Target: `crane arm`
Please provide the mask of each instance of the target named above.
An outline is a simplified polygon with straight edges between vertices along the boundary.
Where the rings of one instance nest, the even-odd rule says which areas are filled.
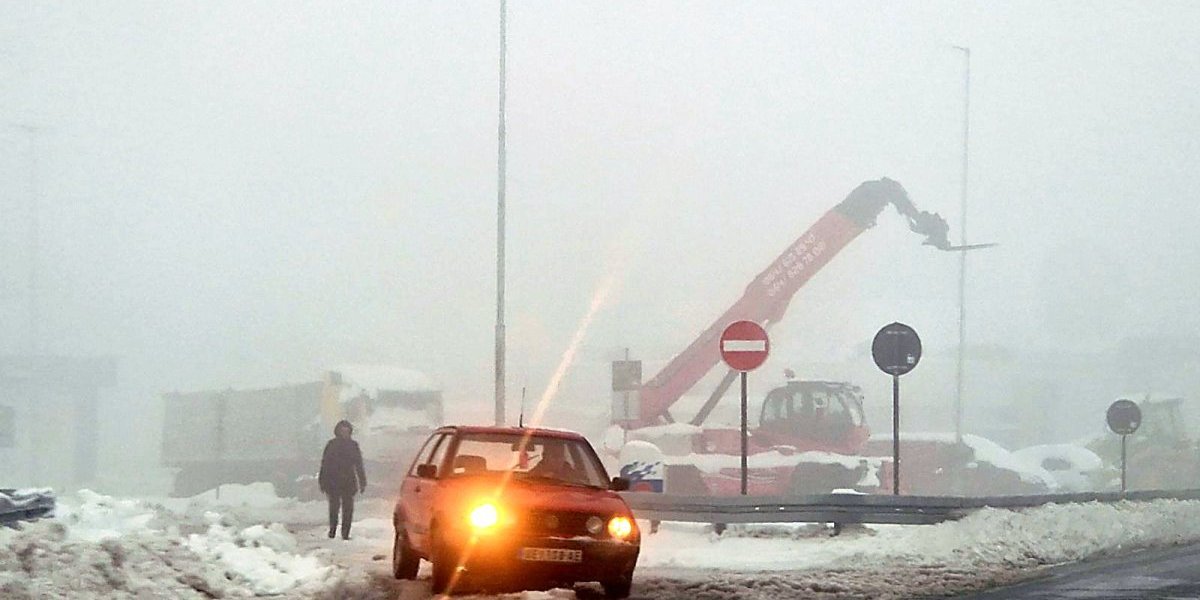
[[[639,418],[626,424],[633,427],[653,425],[668,417],[667,411],[720,361],[717,339],[728,324],[740,320],[749,320],[768,327],[782,318],[794,294],[843,248],[862,232],[874,226],[876,219],[886,205],[891,204],[908,219],[910,229],[927,237],[925,243],[944,249],[951,249],[946,237],[948,226],[936,213],[921,212],[916,209],[902,186],[894,180],[883,178],[862,183],[840,203],[826,213],[748,285],[742,297],[721,315],[687,347],[641,388]]]

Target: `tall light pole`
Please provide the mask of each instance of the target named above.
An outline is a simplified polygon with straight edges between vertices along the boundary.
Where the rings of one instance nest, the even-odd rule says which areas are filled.
[[[499,82],[498,157],[497,240],[497,311],[495,331],[495,425],[503,425],[505,421],[505,356],[506,352],[505,327],[505,204],[506,170],[506,119],[505,114],[506,90],[506,0],[500,0],[500,37]]]
[[[955,427],[956,441],[962,442],[964,373],[964,357],[966,338],[965,283],[967,251],[959,252],[960,259],[959,280],[959,292],[958,345],[956,379],[955,414]],[[968,245],[967,234],[968,166],[969,133],[970,77],[970,51],[969,47],[953,46],[963,53],[964,61],[963,90],[963,125],[961,179],[960,240],[960,244],[964,246]]]

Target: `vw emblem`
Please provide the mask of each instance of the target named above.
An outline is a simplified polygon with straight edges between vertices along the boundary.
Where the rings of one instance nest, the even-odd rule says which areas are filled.
[[[548,529],[554,529],[558,528],[559,524],[559,519],[553,515],[549,515],[545,520],[545,524]]]

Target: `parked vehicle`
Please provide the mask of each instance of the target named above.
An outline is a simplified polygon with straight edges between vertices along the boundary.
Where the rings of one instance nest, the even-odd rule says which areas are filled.
[[[901,434],[901,493],[917,495],[993,496],[1049,493],[1060,488],[1053,474],[1040,465],[1023,459],[987,438],[967,433],[958,438],[953,433],[933,432],[910,432]],[[873,435],[866,445],[866,452],[888,457],[882,470],[880,493],[892,492],[891,460],[892,438],[891,433]]]
[[[227,390],[165,394],[162,463],[177,470],[173,491],[176,496],[191,496],[226,483],[271,482],[282,496],[318,494],[315,476],[322,450],[337,421],[345,418],[353,423],[373,486],[367,492],[393,494],[400,484],[394,465],[412,456],[421,443],[442,421],[442,392],[423,373],[389,366],[345,366],[326,372],[322,381],[253,390]]]
[[[570,586],[580,582],[600,582],[607,598],[627,598],[640,546],[640,534],[630,509],[616,492],[629,488],[627,479],[609,477],[592,447],[581,434],[557,430],[501,427],[456,426],[439,428],[426,442],[409,468],[394,509],[393,575],[399,579],[414,579],[421,559],[433,562],[432,587],[435,594],[479,587],[487,589],[545,589]]]
[[[1014,457],[1029,464],[1040,466],[1053,476],[1058,485],[1057,492],[1085,492],[1107,490],[1111,473],[1105,467],[1103,460],[1093,452],[1081,446],[1069,444],[1050,444],[1027,447],[1012,453]]]

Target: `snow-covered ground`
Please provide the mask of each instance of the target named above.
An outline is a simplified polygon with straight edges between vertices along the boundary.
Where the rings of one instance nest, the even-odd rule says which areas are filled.
[[[277,499],[268,484],[228,487],[189,499],[119,499],[84,491],[62,498],[57,518],[0,531],[0,598],[230,598],[262,596],[284,598],[428,598],[428,564],[417,582],[394,582],[388,574],[392,531],[387,500],[360,500],[351,541],[326,538],[325,504]],[[1020,579],[1043,567],[1151,546],[1200,541],[1200,502],[1160,502],[1047,506],[1023,511],[983,510],[960,521],[933,526],[880,526],[848,529],[837,538],[818,525],[732,526],[720,537],[703,525],[664,524],[657,534],[645,535],[633,592],[636,598],[894,598],[947,595]],[[572,597],[568,590],[509,595],[530,600]]]

